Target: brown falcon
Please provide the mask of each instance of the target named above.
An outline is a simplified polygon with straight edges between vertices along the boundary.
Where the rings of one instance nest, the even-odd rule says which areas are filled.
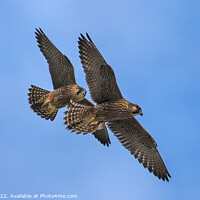
[[[123,97],[118,87],[113,69],[108,65],[87,33],[87,40],[81,33],[81,38],[79,38],[79,49],[81,61],[86,75],[86,79],[90,92],[92,100],[98,104],[94,106],[82,105],[77,102],[72,102],[72,104],[68,106],[69,110],[66,111],[65,124],[68,124],[68,128],[74,131],[82,132],[85,134],[102,128],[102,123],[106,122],[109,128],[119,140],[125,148],[129,150],[139,161],[146,168],[160,179],[169,181],[170,175],[157,149],[157,144],[147,131],[144,129],[134,117],[139,114],[142,115],[142,111],[139,106],[128,101]]]
[[[81,103],[80,104],[93,106],[93,104],[85,98],[84,98],[86,94],[86,90],[78,85],[77,84],[75,78],[74,72],[74,68],[69,59],[59,51],[56,47],[48,38],[41,29],[36,29],[36,38],[40,49],[47,61],[49,65],[49,69],[51,76],[53,84],[54,90],[51,92],[35,86],[33,84],[29,89],[30,93],[28,93],[28,100],[31,105],[32,110],[42,117],[48,120],[49,118],[52,122],[56,116],[59,109],[65,106],[70,103],[70,100]],[[95,131],[93,135],[103,144],[108,146],[110,142],[106,127],[105,128],[105,124],[102,130]]]

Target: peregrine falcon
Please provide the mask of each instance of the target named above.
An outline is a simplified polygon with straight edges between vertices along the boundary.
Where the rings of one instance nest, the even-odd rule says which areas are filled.
[[[75,78],[74,72],[74,68],[69,59],[59,51],[53,43],[52,43],[41,29],[36,29],[36,37],[38,44],[38,46],[46,59],[49,65],[49,69],[51,76],[53,84],[54,90],[51,92],[38,87],[33,85],[29,89],[30,92],[28,94],[29,97],[28,100],[31,105],[31,109],[43,118],[47,120],[50,119],[52,122],[56,116],[59,109],[65,106],[70,103],[70,99],[81,104],[85,105],[94,106],[91,102],[85,98],[84,98],[86,94],[86,90],[78,85],[77,84]],[[104,128],[93,133],[94,136],[103,144],[108,146],[110,143],[110,141],[105,124]]]
[[[65,122],[71,130],[86,134],[97,130],[101,130],[103,123],[107,123],[109,128],[119,140],[125,148],[129,150],[131,154],[136,157],[141,164],[160,179],[169,181],[170,175],[157,149],[157,144],[151,136],[139,123],[135,118],[136,115],[143,115],[142,110],[139,106],[126,100],[122,95],[117,84],[113,69],[108,65],[87,33],[87,40],[82,34],[79,38],[79,50],[81,62],[86,76],[86,81],[88,85],[92,100],[98,104],[94,106],[82,105],[77,102],[71,101],[71,104],[68,106],[69,110],[65,112],[66,115]]]

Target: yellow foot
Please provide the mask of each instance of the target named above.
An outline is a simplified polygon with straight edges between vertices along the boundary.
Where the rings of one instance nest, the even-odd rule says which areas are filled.
[[[52,98],[50,97],[46,99],[42,106],[46,105],[47,103],[51,102]]]
[[[48,113],[46,114],[50,114],[52,113],[57,109],[55,107],[52,107]]]
[[[86,122],[86,126],[90,125],[95,119],[95,117],[93,116]]]

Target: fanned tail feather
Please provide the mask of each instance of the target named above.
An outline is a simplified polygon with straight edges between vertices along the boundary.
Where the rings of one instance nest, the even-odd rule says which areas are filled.
[[[48,91],[33,85],[32,84],[30,89],[29,87],[29,91],[28,96],[29,96],[28,101],[31,106],[30,106],[33,111],[37,113],[37,115],[41,116],[41,117],[46,119],[46,120],[50,119],[52,121],[54,120],[57,114],[58,110],[55,110],[53,113],[49,114],[48,113],[50,110],[48,106],[49,105],[42,106],[47,96],[50,92],[51,91]],[[40,100],[42,99],[43,101]]]
[[[66,116],[64,119],[65,120],[64,124],[68,125],[67,128],[67,129],[72,131],[73,132],[77,132],[77,134],[84,133],[82,134],[86,134],[91,131],[89,127],[85,125],[87,120],[88,120],[92,112],[93,108],[93,106],[84,105],[71,101],[70,105],[68,105],[68,108],[69,110],[65,112]]]

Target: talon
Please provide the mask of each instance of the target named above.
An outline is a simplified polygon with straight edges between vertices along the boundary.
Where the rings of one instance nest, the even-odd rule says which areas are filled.
[[[48,103],[52,100],[52,97],[50,97],[46,99],[42,106],[46,105]]]
[[[46,114],[50,114],[52,113],[57,109],[55,107],[52,107],[48,113]]]

